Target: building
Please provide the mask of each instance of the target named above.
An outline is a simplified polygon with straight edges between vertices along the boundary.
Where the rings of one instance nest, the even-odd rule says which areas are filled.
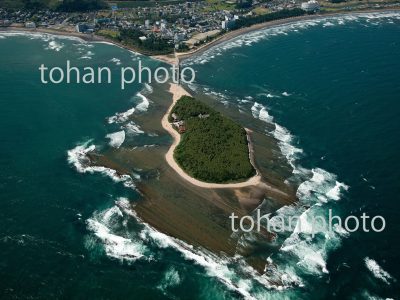
[[[172,113],[172,115],[171,115],[175,123],[178,119],[178,115],[177,117],[176,113]]]
[[[160,29],[161,31],[165,31],[167,27],[167,24],[165,22],[161,22],[160,27]]]
[[[28,28],[32,29],[36,28],[36,24],[33,22],[26,22],[25,25],[26,28]]]
[[[186,132],[186,127],[184,123],[183,122],[179,124],[178,128],[178,132],[181,134]]]
[[[93,24],[84,23],[80,23],[76,25],[76,31],[80,33],[93,33],[95,28],[95,25]]]
[[[175,33],[174,38],[174,42],[177,43],[178,43],[185,40],[186,38],[186,34],[184,33]]]
[[[301,5],[301,9],[302,9],[307,12],[314,12],[319,10],[320,8],[320,6],[318,2],[314,0],[311,0],[307,2],[303,2]]]
[[[225,17],[225,19],[221,24],[221,28],[224,30],[228,30],[232,28],[235,24],[235,19],[233,19]]]

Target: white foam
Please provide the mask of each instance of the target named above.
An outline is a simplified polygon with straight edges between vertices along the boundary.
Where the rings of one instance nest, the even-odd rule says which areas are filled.
[[[340,198],[340,194],[342,189],[343,189],[347,191],[349,187],[343,183],[336,181],[336,185],[325,194],[330,198],[335,200],[339,200]]]
[[[114,227],[119,226],[124,226],[125,222],[123,222],[123,215],[119,207],[117,205],[100,213],[95,213],[92,218],[91,218],[86,221],[88,229],[93,232],[94,235],[99,238],[103,246],[107,256],[124,261],[132,262],[142,258],[146,258],[147,247],[137,239],[129,238],[116,233]],[[122,199],[119,201],[127,201],[127,199]]]
[[[332,24],[334,23],[327,21],[329,22],[325,22],[323,25],[323,27],[328,27],[333,26],[336,24]]]
[[[81,59],[91,60],[92,58],[93,55],[94,57],[94,53],[91,51],[87,51],[84,55],[79,58],[79,59],[83,60]]]
[[[267,96],[265,97],[270,98],[272,98],[279,97],[270,93],[269,93],[265,95]]]
[[[256,102],[255,101],[252,107],[251,106],[251,111],[254,118],[260,119],[260,120],[268,123],[272,123],[273,121],[273,117],[269,115],[269,114],[266,108],[262,105]]]
[[[129,207],[122,203],[121,206],[125,212],[137,219],[144,227],[140,234],[141,237],[144,241],[153,242],[160,248],[172,248],[179,251],[185,259],[192,261],[201,266],[204,267],[208,275],[216,278],[223,283],[230,289],[239,293],[246,299],[256,299],[251,294],[252,284],[250,280],[244,280],[239,278],[235,272],[228,268],[228,259],[219,257],[203,249],[196,248],[182,241],[169,236],[156,230],[152,227],[141,220]],[[263,283],[265,286],[272,287],[268,281],[264,277],[257,275],[255,271],[246,265],[246,269],[250,278],[254,278]]]
[[[113,58],[109,61],[112,62],[113,62],[117,65],[121,65],[121,60],[117,58]]]
[[[181,283],[181,279],[179,275],[179,272],[172,267],[170,267],[164,275],[162,282],[156,287],[163,291],[165,291],[168,287],[175,286],[179,285]]]
[[[342,192],[348,189],[347,185],[336,180],[335,175],[319,168],[308,170],[303,168],[295,163],[303,150],[292,145],[294,138],[288,130],[279,124],[273,123],[276,127],[272,132],[282,153],[287,159],[293,169],[293,174],[303,181],[299,186],[296,195],[299,200],[298,204],[283,207],[274,213],[269,222],[270,227],[279,220],[279,224],[288,224],[292,217],[299,217],[292,232],[278,233],[278,237],[282,242],[282,247],[277,253],[273,254],[277,262],[272,277],[279,278],[286,283],[285,287],[304,284],[300,279],[301,275],[305,273],[319,276],[328,273],[326,262],[329,252],[338,247],[341,242],[341,238],[349,236],[349,233],[335,224],[332,231],[327,227],[327,223],[322,222],[316,217],[325,217],[324,205],[331,200],[339,200]],[[251,108],[252,115],[258,119],[262,105],[256,102]],[[309,179],[304,181],[306,175]],[[306,204],[309,209],[304,209]],[[318,224],[312,224],[316,220]]]
[[[131,108],[125,112],[119,113],[117,113],[113,116],[108,118],[107,120],[109,124],[116,123],[122,123],[128,120],[131,115],[135,112],[135,108]]]
[[[364,260],[367,268],[369,269],[374,276],[374,277],[379,279],[386,283],[386,284],[390,284],[390,280],[391,282],[393,279],[393,277],[387,272],[374,260],[368,257],[367,256]]]
[[[373,20],[375,22],[370,22],[370,25],[379,24],[380,21],[391,21],[391,19],[398,19],[400,16],[400,12],[375,12],[373,13],[354,13],[350,15],[341,15],[317,18],[310,20],[304,20],[291,22],[284,24],[262,29],[248,33],[214,46],[197,56],[195,56],[183,61],[183,64],[187,65],[200,64],[205,64],[226,51],[232,49],[245,46],[251,46],[263,40],[267,40],[280,35],[287,35],[290,33],[300,33],[300,31],[316,26],[322,26],[323,28],[331,26],[341,26],[347,24],[348,22],[361,21],[359,20],[369,21]]]
[[[141,99],[141,102],[136,106],[136,110],[144,112],[147,111],[150,103],[148,99],[140,92],[135,95]]]
[[[78,42],[82,44],[86,44],[86,41],[78,37],[70,36],[59,35],[55,35],[47,33],[31,32],[25,31],[27,32],[21,31],[12,31],[8,32],[0,32],[0,36],[7,37],[21,36],[28,37],[32,39],[39,39],[44,41],[47,42],[58,39],[59,40],[68,40]]]
[[[47,49],[54,50],[58,52],[64,47],[64,44],[58,42],[54,40],[53,40],[49,42]]]
[[[140,127],[140,126],[131,121],[130,122],[122,126],[121,128],[126,129],[127,133],[129,133],[131,135],[136,135],[144,133],[143,129],[142,131]]]
[[[109,144],[111,147],[118,148],[122,145],[125,140],[125,131],[123,130],[117,132],[109,134],[106,135],[106,138],[110,139]]]
[[[293,172],[294,174],[298,170],[294,164],[295,160],[297,159],[299,154],[303,153],[303,150],[292,145],[293,138],[289,131],[285,128],[275,123],[275,129],[272,133],[274,137],[278,140],[278,145],[282,153],[286,158],[289,163],[292,167],[293,168]]]
[[[91,140],[75,147],[67,152],[68,156],[68,160],[69,164],[73,165],[78,172],[83,173],[100,173],[109,177],[115,182],[119,182],[123,183],[125,187],[135,189],[135,185],[133,180],[131,176],[125,174],[123,175],[119,175],[116,170],[115,170],[101,166],[92,166],[90,160],[87,155],[89,153],[95,151],[96,148],[95,145],[89,145],[93,141]]]
[[[287,97],[292,95],[287,92],[285,90],[282,94],[284,96],[286,96]]]
[[[147,83],[143,84],[145,85],[145,88],[148,93],[152,93],[153,91],[153,87]]]

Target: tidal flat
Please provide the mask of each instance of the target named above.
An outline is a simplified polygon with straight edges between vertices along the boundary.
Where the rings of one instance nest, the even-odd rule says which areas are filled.
[[[117,170],[119,174],[140,174],[140,180],[135,184],[142,195],[142,199],[131,204],[132,208],[140,219],[157,230],[199,248],[205,249],[217,255],[232,257],[238,254],[242,255],[249,264],[261,273],[264,269],[267,258],[274,243],[274,235],[265,230],[247,233],[233,233],[230,215],[233,213],[239,217],[249,215],[262,204],[264,214],[273,212],[283,206],[296,201],[296,185],[287,180],[292,175],[292,169],[281,152],[274,137],[267,133],[265,122],[254,118],[250,113],[239,112],[237,107],[224,104],[209,96],[203,94],[193,93],[195,97],[252,131],[251,135],[254,152],[254,162],[262,177],[262,182],[257,185],[241,188],[214,189],[198,187],[180,177],[166,162],[165,156],[172,142],[172,137],[161,127],[161,121],[172,102],[172,94],[168,92],[168,84],[153,86],[153,92],[147,96],[151,104],[147,112],[134,116],[134,121],[145,132],[149,134],[148,144],[136,145],[134,139],[118,149],[108,148],[103,152],[89,155],[93,164],[105,166]],[[156,143],[152,143],[152,137],[156,137]]]

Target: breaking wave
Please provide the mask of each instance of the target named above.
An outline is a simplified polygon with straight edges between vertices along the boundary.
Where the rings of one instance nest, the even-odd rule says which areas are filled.
[[[303,152],[303,150],[293,145],[294,139],[288,129],[276,123],[272,123],[272,116],[269,122],[276,127],[270,134],[276,139],[281,152],[286,158],[293,170],[293,175],[302,182],[299,186],[296,195],[298,199],[298,203],[289,206],[285,206],[276,211],[271,219],[272,223],[279,219],[287,221],[294,216],[298,217],[297,223],[293,232],[287,232],[283,234],[278,234],[277,239],[282,243],[279,251],[270,257],[274,261],[276,274],[286,274],[285,280],[286,286],[295,285],[302,285],[306,284],[301,280],[303,274],[319,275],[330,273],[326,265],[326,261],[330,251],[338,247],[342,238],[349,234],[342,228],[336,225],[332,230],[323,224],[318,224],[318,232],[313,232],[313,227],[312,220],[316,220],[318,216],[326,218],[327,205],[333,200],[336,201],[340,199],[342,192],[347,190],[348,186],[336,180],[336,175],[319,168],[308,170],[298,165],[297,160]],[[256,114],[266,108],[260,104],[255,102],[251,108],[251,112],[255,118],[261,118]],[[277,275],[271,274],[272,278]]]
[[[143,134],[144,132],[140,127],[140,126],[136,124],[132,121],[129,122],[121,127],[122,128],[126,130],[130,135],[134,135]]]
[[[137,110],[143,112],[147,111],[150,103],[147,97],[146,97],[140,92],[135,95],[141,99],[141,101],[136,107]]]
[[[253,107],[252,105],[251,110],[253,117],[257,118],[265,122],[269,123],[273,122],[273,117],[269,115],[269,114],[266,108],[262,105],[256,102],[254,102]]]
[[[90,218],[86,222],[88,230],[100,241],[100,247],[103,247],[107,256],[129,263],[139,260],[146,260],[148,261],[162,259],[162,255],[163,249],[170,248],[181,253],[184,259],[191,261],[204,268],[209,276],[214,277],[224,284],[231,290],[236,292],[248,299],[256,299],[251,295],[252,283],[250,279],[257,275],[255,271],[244,265],[242,271],[247,273],[248,279],[244,279],[238,276],[227,264],[239,263],[236,261],[231,261],[227,258],[221,258],[203,249],[197,249],[191,245],[162,233],[142,221],[133,210],[129,200],[125,198],[120,198],[116,201],[114,206],[102,212],[97,212]],[[177,285],[181,283],[181,278],[178,272],[173,268],[169,268],[158,288],[164,291],[168,287]],[[135,231],[127,230],[127,223],[133,218],[142,229]],[[86,242],[86,247],[90,250],[99,244],[93,240],[93,236],[89,236]],[[258,276],[259,281],[268,284],[262,276]]]
[[[270,288],[275,286],[271,283],[279,282],[278,289],[290,288],[294,286],[302,287],[307,285],[303,275],[321,276],[329,272],[326,262],[329,255],[332,251],[340,246],[342,239],[349,236],[348,232],[336,224],[331,228],[322,224],[317,224],[318,231],[314,231],[312,222],[320,217],[327,218],[328,208],[333,207],[334,203],[339,200],[349,187],[338,180],[336,175],[320,168],[307,169],[299,165],[298,161],[304,153],[302,149],[294,145],[296,139],[287,128],[274,122],[274,118],[269,113],[267,107],[255,101],[252,96],[248,96],[243,99],[238,99],[239,109],[250,111],[253,117],[267,123],[266,129],[274,128],[266,134],[275,138],[282,154],[291,166],[293,181],[300,182],[296,195],[299,201],[294,204],[282,207],[273,213],[269,217],[271,223],[281,220],[288,224],[290,218],[296,217],[298,218],[293,230],[277,234],[276,242],[280,245],[280,249],[269,257],[263,284],[263,286]],[[220,94],[217,92],[213,92],[206,86],[201,89],[207,89],[210,94]],[[266,201],[258,208],[262,211]],[[269,209],[265,209],[266,215]],[[286,96],[290,95],[284,92]]]
[[[131,115],[135,112],[135,108],[131,108],[125,112],[119,113],[117,113],[113,116],[108,118],[107,120],[109,124],[118,123],[122,123],[127,121]]]
[[[153,88],[148,84],[146,83],[142,91],[136,94],[135,97],[139,98],[141,100],[140,101],[135,107],[131,108],[124,112],[118,113],[108,118],[107,117],[107,122],[110,124],[116,123],[117,124],[125,123],[135,112],[135,111],[139,111],[143,112],[147,111],[150,104],[150,102],[146,96],[145,95],[145,94],[149,94],[153,92]]]
[[[54,50],[58,52],[64,47],[64,44],[58,42],[54,40],[53,40],[49,42],[47,49]]]
[[[107,256],[126,262],[133,262],[139,259],[151,260],[148,249],[139,238],[135,238],[129,231],[126,225],[124,216],[118,205],[116,205],[102,212],[97,212],[90,218],[86,222],[88,230],[92,232],[99,240]],[[86,242],[87,248],[92,248],[96,242],[89,238]],[[116,203],[129,201],[124,198],[120,198]]]
[[[170,267],[164,275],[164,277],[162,281],[157,287],[159,289],[163,291],[164,292],[170,287],[179,285],[181,283],[181,279],[179,273],[174,267]]]
[[[184,65],[204,64],[217,57],[222,55],[226,51],[230,49],[246,46],[250,46],[260,41],[269,39],[272,37],[280,35],[288,35],[288,33],[297,33],[301,30],[316,26],[328,27],[333,26],[339,26],[347,24],[350,22],[364,22],[368,25],[377,25],[382,20],[389,22],[393,20],[400,20],[400,13],[395,11],[391,12],[380,12],[358,13],[346,14],[334,16],[313,18],[308,20],[297,21],[262,29],[239,36],[210,48],[204,52],[197,56],[195,56],[183,61]]]
[[[113,58],[109,61],[112,62],[113,62],[117,65],[121,65],[121,60],[117,58]]]
[[[125,132],[124,130],[109,134],[106,135],[106,138],[110,139],[109,144],[111,147],[118,148],[122,145],[125,140]]]
[[[101,166],[93,166],[87,154],[94,152],[97,146],[91,144],[92,140],[88,141],[75,147],[67,152],[68,157],[67,159],[69,164],[75,167],[76,170],[80,173],[99,173],[107,176],[111,178],[115,182],[121,182],[125,187],[135,189],[135,184],[132,177],[126,174],[120,174],[115,170]]]
[[[390,284],[391,281],[394,281],[394,278],[386,271],[374,260],[368,257],[367,256],[364,260],[365,264],[368,269],[374,276],[376,278],[381,280],[387,284]]]

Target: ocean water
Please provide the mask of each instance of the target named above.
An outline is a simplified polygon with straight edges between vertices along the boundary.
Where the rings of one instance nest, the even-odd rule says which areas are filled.
[[[350,215],[360,216],[363,212],[372,217],[379,215],[386,219],[386,228],[382,233],[350,232],[339,230],[333,233],[325,231],[312,238],[306,235],[308,228],[280,237],[284,241],[280,251],[270,258],[278,264],[278,269],[289,275],[289,282],[299,282],[305,286],[296,293],[296,297],[317,298],[397,298],[399,294],[398,254],[400,246],[396,239],[399,233],[398,193],[399,189],[398,174],[399,162],[395,154],[400,145],[398,115],[400,111],[399,98],[400,86],[398,80],[400,75],[398,55],[400,50],[400,14],[395,13],[379,14],[362,14],[294,23],[256,32],[224,44],[188,61],[197,70],[197,84],[192,88],[215,96],[216,101],[221,101],[228,105],[238,105],[242,111],[251,107],[254,117],[276,125],[276,129],[265,134],[274,135],[280,142],[282,152],[291,162],[294,169],[293,179],[301,183],[298,192],[300,201],[305,207],[285,207],[278,215],[299,215],[305,221],[317,216],[327,216],[327,210],[332,209],[333,213],[344,218]]]
[[[365,212],[372,216],[381,214],[386,220],[386,229],[380,233],[346,232],[339,228],[332,232],[323,231],[310,238],[306,227],[277,237],[283,246],[269,258],[277,266],[264,277],[243,275],[232,263],[208,254],[199,253],[143,224],[126,209],[128,200],[135,201],[141,197],[134,187],[141,175],[118,178],[112,170],[87,166],[83,155],[91,149],[117,148],[132,140],[139,144],[158,139],[141,130],[140,125],[128,120],[128,116],[151,113],[152,103],[145,97],[152,92],[151,86],[133,85],[122,92],[116,82],[110,85],[41,85],[37,68],[42,63],[53,66],[64,65],[68,58],[76,65],[107,65],[114,69],[141,59],[147,64],[157,66],[156,62],[110,45],[86,43],[76,39],[57,38],[44,35],[31,36],[0,34],[0,135],[2,139],[0,150],[0,298],[129,298],[152,299],[324,299],[337,298],[364,299],[397,298],[399,294],[399,247],[398,160],[396,156],[400,143],[398,132],[400,60],[400,13],[367,14],[301,22],[253,33],[218,46],[185,63],[197,71],[196,83],[191,88],[212,95],[217,99],[276,126],[274,131],[264,133],[276,137],[283,154],[295,168],[291,180],[299,183],[299,205],[281,208],[275,215],[285,218],[294,214],[306,221],[313,216],[325,216],[328,208],[341,216]],[[278,278],[286,284],[278,289],[270,283]]]

